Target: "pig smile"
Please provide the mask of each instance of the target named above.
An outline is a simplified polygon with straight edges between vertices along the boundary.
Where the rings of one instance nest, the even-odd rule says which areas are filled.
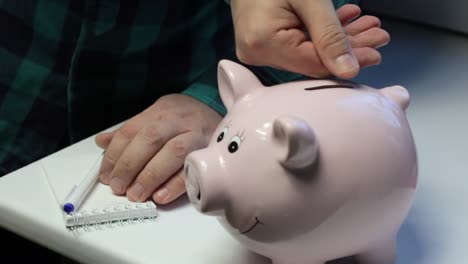
[[[264,223],[262,223],[256,216],[255,218],[255,222],[251,227],[246,230],[242,232],[241,233],[241,234],[245,234],[251,231],[259,224],[264,225]]]

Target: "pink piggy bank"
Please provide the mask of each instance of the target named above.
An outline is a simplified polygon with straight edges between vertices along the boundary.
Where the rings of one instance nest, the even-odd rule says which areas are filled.
[[[322,264],[330,260],[353,255],[358,263],[377,264],[395,263],[396,251],[396,235],[411,206],[417,180],[417,156],[411,130],[406,118],[405,111],[409,104],[409,93],[401,85],[378,89],[343,81],[327,80],[311,80],[292,82],[269,87],[263,86],[251,71],[239,64],[224,60],[218,65],[218,78],[220,95],[229,112],[219,126],[207,148],[192,152],[185,161],[186,188],[189,198],[194,206],[203,213],[216,215],[228,232],[249,249],[272,260],[274,264]]]

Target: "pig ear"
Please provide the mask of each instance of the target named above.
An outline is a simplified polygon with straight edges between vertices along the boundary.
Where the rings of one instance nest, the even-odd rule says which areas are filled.
[[[406,111],[410,103],[410,97],[409,93],[404,87],[400,86],[392,86],[381,89],[381,92],[388,98],[399,105],[403,111]]]
[[[221,60],[218,64],[218,85],[220,93],[221,98],[226,108],[229,110],[234,103],[240,98],[247,94],[251,91],[255,89],[263,86],[256,76],[247,68],[237,63],[227,60]]]
[[[308,167],[314,163],[318,156],[318,143],[314,132],[310,126],[304,121],[300,119],[292,117],[282,117],[275,120],[273,124],[273,137],[280,149],[280,155],[279,160],[283,166],[289,169],[298,169]]]

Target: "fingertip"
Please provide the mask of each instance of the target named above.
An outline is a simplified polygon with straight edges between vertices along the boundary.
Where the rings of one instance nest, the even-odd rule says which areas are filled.
[[[106,185],[109,185],[110,181],[111,180],[107,177],[108,175],[109,174],[105,171],[104,166],[104,156],[103,159],[101,162],[98,173],[98,180],[102,183]],[[105,152],[104,155],[105,157]]]
[[[153,193],[152,197],[154,202],[158,204],[167,204],[172,202],[179,198],[179,197],[185,193],[185,185],[180,185],[182,181],[180,176],[178,176],[171,178],[166,184],[166,185],[158,189]]]
[[[335,68],[333,72],[334,72],[337,77],[346,79],[350,79],[354,77],[359,73],[360,67],[358,62],[354,55],[349,53],[345,53],[345,54],[339,56],[335,61]]]
[[[376,27],[380,28],[382,26],[381,21],[378,17],[370,15],[366,15],[362,17],[363,22],[370,28],[372,27]]]
[[[359,63],[362,69],[363,68],[373,66],[381,64],[382,60],[382,56],[380,52],[375,49],[367,47],[363,48],[361,48],[355,49],[356,56],[358,57]]]
[[[361,15],[361,9],[358,5],[352,4],[345,4],[336,11],[338,17],[342,24],[345,25],[347,24]]]
[[[382,61],[382,57],[381,53],[375,50],[370,56],[369,54],[368,62],[367,64],[362,67],[365,67],[379,65],[380,65]]]
[[[107,185],[109,185],[110,180],[105,177],[104,178],[104,174],[99,174],[99,181],[104,184]]]
[[[353,4],[351,4],[347,3],[349,4],[345,4],[340,8],[352,8],[354,10],[358,10],[360,11],[361,9],[359,5]]]
[[[110,181],[110,186],[114,194],[119,195],[125,194],[126,190],[126,186],[124,181],[121,179],[117,177],[113,177]]]
[[[176,198],[172,198],[171,195],[166,187],[163,187],[159,189],[152,195],[154,202],[156,202],[158,204],[166,204],[170,202]]]
[[[106,155],[105,153],[99,169],[99,173],[98,178],[103,184],[108,185],[110,184],[110,174],[109,170],[106,169],[105,156]]]
[[[96,135],[95,140],[96,145],[101,148],[103,149],[107,148],[110,143],[113,136],[113,132],[108,132],[110,133],[103,133]]]
[[[376,47],[376,48],[380,48],[389,44],[391,40],[391,36],[390,35],[387,31],[383,30],[381,30],[382,32],[381,43],[379,43]]]
[[[95,140],[96,145],[102,148],[104,139],[104,134],[100,134],[96,135],[94,140]]]
[[[127,191],[126,193],[129,200],[135,202],[141,202],[147,198],[147,193],[145,196],[145,190],[143,186],[143,185],[138,182],[137,182],[131,186]]]

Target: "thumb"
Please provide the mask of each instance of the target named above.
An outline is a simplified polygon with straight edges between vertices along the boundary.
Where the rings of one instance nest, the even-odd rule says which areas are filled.
[[[115,133],[115,131],[111,132],[98,134],[95,138],[95,142],[100,148],[105,149],[107,148],[111,141]]]
[[[338,18],[331,0],[317,0],[311,1],[295,0],[297,4],[292,6],[303,21],[308,30],[318,54],[322,62],[329,71],[336,76],[342,78],[353,78],[359,73],[359,64],[353,52],[347,36]]]

